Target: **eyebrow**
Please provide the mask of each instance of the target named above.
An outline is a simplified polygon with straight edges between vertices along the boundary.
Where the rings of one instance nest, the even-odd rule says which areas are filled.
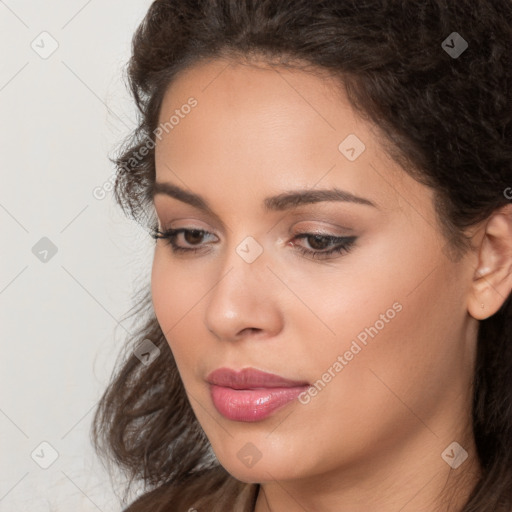
[[[349,192],[336,188],[328,189],[300,190],[286,191],[275,196],[264,198],[264,206],[266,211],[282,211],[303,205],[329,201],[347,202],[371,206],[377,208],[377,205],[368,199],[357,196]],[[151,191],[151,197],[154,197],[158,194],[166,195],[188,204],[208,214],[216,216],[206,200],[200,195],[186,191],[176,185],[164,182],[154,182]]]

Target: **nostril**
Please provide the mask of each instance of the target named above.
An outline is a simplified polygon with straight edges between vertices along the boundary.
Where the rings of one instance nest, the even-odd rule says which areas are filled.
[[[256,332],[256,333],[261,331],[261,329],[257,328],[245,328],[238,334],[247,334],[251,333],[251,334]]]

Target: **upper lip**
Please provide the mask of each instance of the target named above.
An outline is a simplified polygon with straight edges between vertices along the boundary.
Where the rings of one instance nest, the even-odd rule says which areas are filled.
[[[245,368],[239,371],[227,368],[220,368],[211,372],[206,379],[210,384],[237,389],[273,388],[284,387],[300,387],[310,385],[305,381],[296,381],[284,378],[277,375],[250,368]]]

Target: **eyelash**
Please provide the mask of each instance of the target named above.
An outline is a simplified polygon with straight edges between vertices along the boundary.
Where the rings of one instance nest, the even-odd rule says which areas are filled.
[[[314,233],[299,233],[294,238],[303,238],[316,237],[334,243],[338,242],[338,244],[326,251],[307,249],[301,246],[296,246],[302,255],[316,259],[324,259],[333,254],[337,254],[348,253],[352,248],[357,236],[339,237]],[[166,240],[171,246],[172,253],[195,253],[203,248],[199,247],[195,248],[185,248],[177,245],[175,241],[176,237],[181,233],[196,233],[204,235],[212,233],[199,229],[189,229],[183,228],[161,231],[156,228],[152,228],[151,237],[156,240],[160,238]]]

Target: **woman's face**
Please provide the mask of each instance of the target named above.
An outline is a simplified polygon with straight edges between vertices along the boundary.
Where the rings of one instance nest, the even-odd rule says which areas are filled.
[[[238,479],[249,482],[305,479],[336,472],[356,477],[392,464],[446,465],[440,454],[455,440],[473,456],[461,429],[469,419],[472,373],[477,322],[467,313],[467,295],[477,261],[472,253],[457,262],[450,258],[435,215],[432,191],[409,177],[397,164],[387,157],[372,126],[358,117],[334,82],[300,71],[235,64],[220,60],[193,67],[180,75],[168,90],[161,109],[156,155],[156,181],[183,194],[155,192],[154,201],[161,229],[188,229],[176,235],[173,243],[188,252],[174,252],[168,240],[157,240],[152,273],[152,296],[156,315],[176,360],[190,403],[221,464]],[[211,372],[220,368],[235,370],[250,368],[295,381],[286,385],[270,380],[208,383]]]

